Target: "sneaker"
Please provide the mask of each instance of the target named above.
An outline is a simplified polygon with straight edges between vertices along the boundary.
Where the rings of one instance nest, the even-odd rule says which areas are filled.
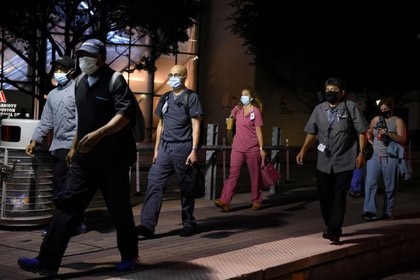
[[[376,214],[369,212],[367,212],[363,214],[362,217],[364,219],[368,221],[373,221],[377,220],[377,218]]]
[[[116,271],[121,272],[130,271],[135,269],[138,268],[140,260],[138,257],[134,259],[123,260],[115,266]]]
[[[179,234],[179,236],[184,237],[188,237],[194,235],[196,232],[196,227],[186,226],[184,226],[184,227],[180,229]]]
[[[259,210],[263,207],[261,203],[256,202],[255,204],[254,202],[251,208],[253,210]]]
[[[137,234],[146,238],[153,238],[154,236],[154,231],[147,228],[144,225],[140,225],[136,227],[136,230]]]
[[[230,211],[230,207],[225,203],[221,200],[220,199],[216,199],[215,202],[215,206],[219,208],[224,212],[228,212]]]
[[[17,262],[21,269],[29,272],[36,273],[40,274],[41,276],[52,277],[56,275],[57,275],[57,270],[54,270],[46,268],[41,262],[38,258],[32,258],[20,257]]]
[[[394,219],[394,217],[387,214],[385,214],[380,218],[383,220],[389,221]]]
[[[47,234],[47,230],[45,229],[46,230],[42,230],[41,235],[43,237],[45,237]]]

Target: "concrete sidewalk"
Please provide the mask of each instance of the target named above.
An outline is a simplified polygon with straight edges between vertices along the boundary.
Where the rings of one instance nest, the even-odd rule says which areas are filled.
[[[111,279],[261,279],[360,279],[385,270],[391,267],[410,262],[419,258],[420,240],[420,215],[387,222],[382,221],[374,224],[361,224],[344,228],[344,238],[339,246],[329,245],[318,233],[297,237],[293,237],[251,246],[246,248],[184,262],[176,262],[143,269],[125,276],[115,277]]]
[[[411,260],[420,260],[420,186],[418,179],[409,182],[402,182],[398,195],[395,211],[396,219],[391,221],[366,222],[360,218],[364,198],[348,198],[343,241],[341,245],[331,245],[329,241],[322,238],[321,234],[324,229],[314,184],[314,166],[308,165],[303,179],[294,174],[290,177],[300,179],[289,183],[281,182],[278,194],[265,193],[264,209],[252,212],[249,192],[239,193],[233,199],[233,211],[224,213],[214,206],[214,202],[202,199],[197,200],[195,214],[199,224],[199,232],[191,237],[180,237],[177,231],[181,228],[180,201],[172,199],[164,201],[155,239],[139,239],[140,269],[127,273],[115,273],[114,266],[119,260],[119,254],[116,248],[115,233],[105,209],[101,207],[89,209],[86,215],[89,232],[71,239],[59,272],[60,279],[252,279],[362,279]],[[0,228],[0,279],[31,279],[37,275],[19,270],[16,262],[19,256],[35,257],[42,241],[41,228]],[[133,196],[135,220],[138,225],[142,196]],[[378,195],[378,208],[382,206],[382,194]]]

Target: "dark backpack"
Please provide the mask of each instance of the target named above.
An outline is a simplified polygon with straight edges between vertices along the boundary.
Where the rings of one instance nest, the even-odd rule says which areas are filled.
[[[199,148],[206,143],[206,134],[208,133],[204,133],[205,131],[205,124],[201,119],[200,124],[200,135],[198,143],[198,148]],[[187,94],[185,94],[181,97],[183,97],[182,102],[187,116],[190,116],[189,111],[189,97],[192,92],[193,94],[193,91],[189,89],[187,89]],[[169,96],[169,94],[173,91],[168,91],[161,96],[160,102],[162,102],[163,103],[161,107],[162,108],[163,108],[163,104],[168,100]]]
[[[135,104],[135,118],[131,125],[133,136],[136,142],[142,142],[145,138],[145,122],[143,114],[138,105],[137,100],[134,96],[133,92],[132,95],[133,101]],[[114,72],[111,77],[109,84],[109,91],[111,92],[115,91],[115,83],[118,78],[122,75],[120,72]],[[79,86],[80,82],[86,74],[81,74],[76,78],[75,83],[75,89]]]

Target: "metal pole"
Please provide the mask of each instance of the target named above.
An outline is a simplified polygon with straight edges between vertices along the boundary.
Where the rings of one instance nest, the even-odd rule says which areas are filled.
[[[217,168],[216,151],[206,151],[206,158],[205,193],[204,198],[210,200],[215,198],[216,194],[216,180]],[[218,137],[218,126],[215,124],[207,124],[207,145],[213,146],[217,145]]]
[[[289,142],[287,137],[286,140],[286,182],[288,183],[290,182],[289,165]]]
[[[226,179],[226,151],[224,148],[222,153],[223,165],[223,181],[227,180]],[[223,137],[222,141],[222,145],[225,146],[226,144],[226,137]]]
[[[412,156],[411,145],[411,140],[409,140],[408,145],[408,171],[412,176],[413,172],[412,164],[411,160]]]
[[[140,155],[138,151],[137,150],[136,157],[137,155],[136,168],[136,192],[139,193],[140,193],[140,162],[139,164],[140,160]]]
[[[280,146],[281,140],[281,128],[277,127],[273,127],[272,130],[272,146]],[[275,149],[271,150],[271,161],[275,160],[275,165],[278,171],[280,172],[280,167],[279,154],[280,150],[273,150]],[[269,192],[273,194],[277,192],[277,189],[278,183],[270,187]]]

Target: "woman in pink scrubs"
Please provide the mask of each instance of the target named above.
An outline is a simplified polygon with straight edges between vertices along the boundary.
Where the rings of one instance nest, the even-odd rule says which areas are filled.
[[[262,110],[262,104],[255,95],[255,91],[251,88],[244,88],[242,92],[240,103],[232,109],[230,118],[233,118],[236,126],[236,132],[233,140],[231,153],[229,177],[225,180],[220,198],[215,200],[215,205],[225,212],[230,211],[231,203],[237,184],[240,173],[241,166],[246,162],[250,175],[251,183],[251,192],[252,210],[261,210],[263,201],[262,192],[261,162],[268,155],[263,148],[264,144],[262,131],[263,121],[261,112]]]

